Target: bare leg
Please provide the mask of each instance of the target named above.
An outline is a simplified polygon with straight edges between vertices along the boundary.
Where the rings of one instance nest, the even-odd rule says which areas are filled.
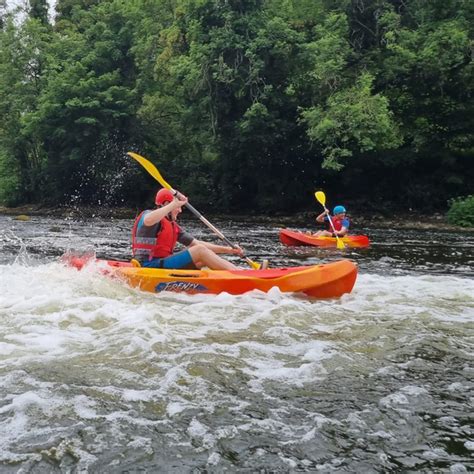
[[[328,231],[324,230],[320,230],[322,231],[318,231],[312,235],[316,236],[332,236],[332,233]]]
[[[218,255],[206,247],[198,244],[188,248],[194,263],[198,269],[206,266],[214,270],[234,270],[238,268],[235,265],[228,261],[222,258]]]

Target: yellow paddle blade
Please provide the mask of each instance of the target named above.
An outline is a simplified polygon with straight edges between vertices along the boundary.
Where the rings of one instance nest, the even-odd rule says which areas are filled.
[[[249,259],[247,259],[247,263],[255,270],[259,270],[261,267],[261,265],[260,264]]]
[[[315,196],[318,202],[324,207],[325,207],[326,198],[325,193],[321,191],[317,191],[316,193],[315,191]]]
[[[340,238],[336,238],[336,243],[337,249],[345,249],[345,245],[341,239]]]
[[[140,163],[156,181],[158,181],[163,187],[173,191],[173,189],[166,181],[155,166],[155,165],[145,158],[133,152],[127,152],[128,155]]]

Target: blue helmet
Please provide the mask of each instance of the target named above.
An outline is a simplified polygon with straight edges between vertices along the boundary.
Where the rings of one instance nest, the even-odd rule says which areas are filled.
[[[346,211],[345,207],[341,205],[336,205],[333,210],[333,214],[335,215],[343,213],[346,213]]]

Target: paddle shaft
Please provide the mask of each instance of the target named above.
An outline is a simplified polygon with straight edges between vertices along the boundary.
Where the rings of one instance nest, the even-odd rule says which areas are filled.
[[[185,207],[192,213],[204,224],[211,230],[229,246],[235,249],[239,248],[238,246],[227,239],[224,234],[211,223],[198,211],[190,204],[186,202]],[[243,256],[243,257],[250,266],[254,267],[256,263],[247,257]],[[177,196],[178,192],[174,190],[175,195]]]
[[[332,219],[330,215],[329,211],[325,206],[324,208],[327,213],[327,216],[331,227],[336,238],[338,238],[338,236],[336,232],[336,230],[332,221]]]
[[[327,208],[325,207],[324,207],[327,212],[328,212],[327,216],[336,239],[337,244],[337,248],[342,249],[346,248],[343,242],[338,235],[333,223],[332,219]]]
[[[318,191],[314,193],[317,200],[323,207],[327,215],[331,227],[336,238],[337,248],[342,249],[346,248],[342,240],[340,240],[339,236],[338,236],[330,215],[330,213],[326,206],[325,207],[326,197],[323,191]]]

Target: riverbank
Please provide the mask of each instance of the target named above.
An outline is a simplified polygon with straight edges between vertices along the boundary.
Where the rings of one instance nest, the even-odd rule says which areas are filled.
[[[0,214],[11,216],[14,220],[27,220],[32,216],[44,216],[68,219],[110,218],[119,219],[133,219],[141,210],[122,207],[109,208],[105,207],[54,207],[34,206],[6,207],[0,206]],[[351,216],[355,228],[360,229],[367,227],[375,228],[412,229],[432,229],[462,232],[474,232],[474,227],[467,228],[453,225],[447,222],[445,215],[437,213],[430,216],[411,214],[399,214],[387,217],[380,214]],[[254,223],[266,223],[273,227],[307,227],[313,225],[316,212],[305,211],[289,215],[281,215],[275,214],[270,216],[264,215],[228,214],[205,214],[210,219],[237,219],[241,220],[250,219]]]

